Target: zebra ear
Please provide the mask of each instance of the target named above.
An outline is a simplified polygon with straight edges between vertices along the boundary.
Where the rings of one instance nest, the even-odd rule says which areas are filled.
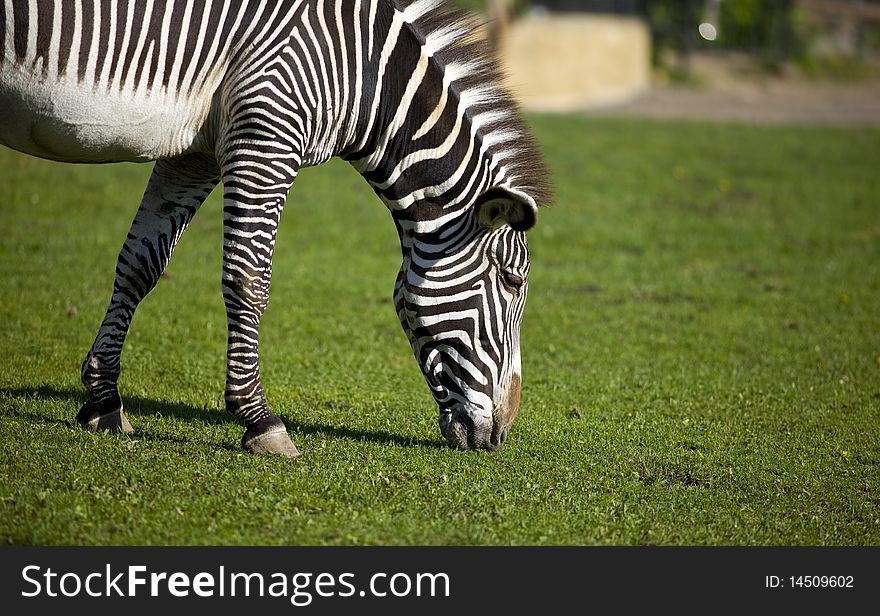
[[[478,197],[475,207],[477,218],[480,225],[490,230],[494,230],[506,225],[517,231],[527,231],[535,225],[537,218],[537,208],[533,200],[525,194],[502,187],[496,186],[483,193]]]

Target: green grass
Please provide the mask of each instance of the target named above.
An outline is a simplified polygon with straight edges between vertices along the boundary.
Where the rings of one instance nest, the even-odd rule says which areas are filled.
[[[215,194],[200,212],[171,262],[170,273],[139,308],[124,354],[120,388],[136,432],[132,437],[86,433],[72,423],[83,396],[78,373],[108,301],[116,256],[149,172],[149,166],[64,166],[0,150],[0,543],[34,544],[880,544],[880,131],[875,129],[779,128],[558,117],[532,118],[555,177],[558,200],[529,235],[534,265],[523,330],[524,404],[507,445],[497,453],[460,453],[445,448],[436,424],[436,411],[394,314],[390,298],[400,255],[390,216],[355,172],[339,161],[303,172],[288,203],[278,236],[271,301],[262,329],[263,378],[271,405],[287,422],[303,457],[293,460],[246,455],[237,447],[242,431],[222,409],[226,322],[220,293],[221,211]]]

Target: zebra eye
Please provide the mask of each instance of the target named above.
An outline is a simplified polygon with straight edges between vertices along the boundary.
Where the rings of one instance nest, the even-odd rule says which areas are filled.
[[[501,277],[503,284],[510,289],[514,291],[518,290],[522,287],[524,283],[524,279],[520,276],[514,273],[507,271],[502,270]]]

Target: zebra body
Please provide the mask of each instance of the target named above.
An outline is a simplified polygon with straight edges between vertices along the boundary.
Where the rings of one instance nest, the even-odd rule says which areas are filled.
[[[440,429],[454,448],[496,448],[503,442],[520,402],[519,330],[529,265],[524,231],[534,224],[537,204],[546,198],[543,167],[510,98],[497,84],[497,65],[473,37],[473,22],[440,6],[440,0],[149,0],[1,0],[0,5],[0,143],[31,155],[67,162],[157,161],[118,261],[113,296],[95,342],[83,365],[83,381],[91,395],[77,419],[89,428],[129,429],[116,386],[121,349],[136,306],[157,282],[179,238],[207,195],[222,181],[224,193],[224,255],[222,285],[228,318],[226,407],[248,427],[242,442],[247,450],[297,455],[283,423],[268,409],[259,376],[257,331],[267,304],[276,229],[286,196],[300,168],[340,156],[350,161],[388,206],[400,234],[403,261],[394,292],[397,314],[440,409]]]
[[[205,129],[221,120],[222,106],[213,104],[235,55],[240,53],[246,33],[244,19],[264,14],[276,3],[232,2],[214,0],[162,1],[109,0],[66,2],[59,0],[5,1],[5,30],[2,42],[3,60],[0,70],[0,105],[8,112],[0,119],[4,145],[37,156],[65,162],[147,162],[198,151],[213,153],[215,144]],[[301,2],[278,2],[293,11]]]

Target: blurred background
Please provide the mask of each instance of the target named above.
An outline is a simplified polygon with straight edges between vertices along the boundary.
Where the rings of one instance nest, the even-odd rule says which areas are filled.
[[[880,0],[456,0],[457,4],[482,13],[489,19],[491,36],[509,72],[511,86],[526,108],[535,111],[585,111],[595,113],[764,121],[880,123]]]

